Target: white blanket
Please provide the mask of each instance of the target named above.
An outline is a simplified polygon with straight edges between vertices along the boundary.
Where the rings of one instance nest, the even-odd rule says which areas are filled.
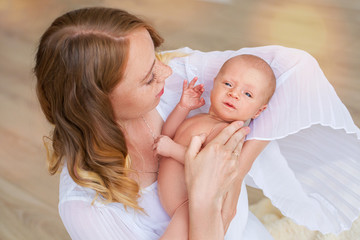
[[[318,231],[312,231],[305,227],[297,224],[293,222],[290,218],[284,217],[278,209],[273,206],[268,198],[263,198],[258,202],[254,204],[250,205],[250,209],[253,214],[263,223],[275,240],[341,240],[360,240],[360,218],[357,219],[353,224],[350,230],[344,231],[338,235],[332,234],[323,234]]]

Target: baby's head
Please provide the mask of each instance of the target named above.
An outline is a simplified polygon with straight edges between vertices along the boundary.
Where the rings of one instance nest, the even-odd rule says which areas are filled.
[[[257,118],[267,107],[267,105],[275,90],[276,86],[276,78],[270,66],[262,59],[256,56],[247,54],[245,55],[239,55],[227,60],[221,68],[214,80],[214,86],[211,92],[211,105],[209,113],[223,120],[228,121],[240,120],[244,121]]]

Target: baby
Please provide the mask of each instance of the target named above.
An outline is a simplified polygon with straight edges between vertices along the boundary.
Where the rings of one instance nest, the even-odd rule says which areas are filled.
[[[238,55],[226,61],[221,68],[214,80],[214,85],[210,95],[211,105],[208,113],[200,114],[187,119],[186,117],[190,111],[203,105],[204,101],[201,95],[204,90],[202,85],[194,86],[198,78],[194,78],[189,85],[184,81],[183,93],[180,101],[168,118],[163,127],[161,136],[156,140],[154,145],[155,153],[164,157],[161,159],[158,180],[158,187],[159,195],[162,205],[172,219],[171,222],[172,226],[179,229],[179,234],[187,234],[183,236],[187,238],[188,226],[188,217],[187,194],[184,172],[184,163],[186,147],[194,135],[206,134],[205,146],[212,139],[225,127],[231,122],[239,120],[246,122],[246,121],[257,118],[267,107],[267,105],[275,90],[276,84],[275,76],[269,65],[262,59],[253,55]],[[244,142],[239,161],[243,158],[255,160],[258,155],[266,145],[267,141],[252,140]],[[241,187],[239,183],[239,186],[234,186],[232,194],[240,194]],[[228,204],[225,199],[222,206]]]

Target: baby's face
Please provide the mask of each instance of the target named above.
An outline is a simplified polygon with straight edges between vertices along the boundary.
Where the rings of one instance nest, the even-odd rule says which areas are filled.
[[[228,121],[240,120],[245,121],[249,119],[255,119],[267,106],[266,100],[269,95],[268,79],[268,75],[261,70],[250,67],[245,64],[236,64],[230,63],[222,68],[214,80],[214,86],[211,95],[211,101],[210,114],[223,120]]]

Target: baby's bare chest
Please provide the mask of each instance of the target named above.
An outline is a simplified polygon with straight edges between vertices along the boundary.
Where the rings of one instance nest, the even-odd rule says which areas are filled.
[[[187,146],[188,146],[193,136],[199,135],[204,133],[208,136],[214,128],[218,122],[213,119],[207,115],[198,115],[191,118],[185,120],[178,128],[174,138],[174,141],[182,145]]]

